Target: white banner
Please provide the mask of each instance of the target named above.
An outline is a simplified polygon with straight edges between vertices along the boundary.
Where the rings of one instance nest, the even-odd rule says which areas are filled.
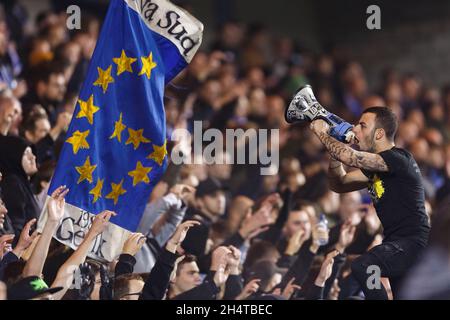
[[[80,245],[91,225],[95,215],[66,203],[65,206],[65,213],[59,225],[54,238],[63,244],[68,246],[75,250]],[[108,227],[96,238],[90,250],[89,257],[103,261],[112,261],[120,255],[124,243],[131,232],[112,223],[109,223]],[[42,232],[47,219],[47,212],[46,208],[49,197],[48,197],[38,223],[38,231]]]
[[[203,24],[183,9],[176,6],[167,0],[124,0],[130,8],[138,12],[142,19],[151,30],[163,36],[172,42],[178,49],[185,59],[188,64],[191,61],[202,41],[203,29]]]

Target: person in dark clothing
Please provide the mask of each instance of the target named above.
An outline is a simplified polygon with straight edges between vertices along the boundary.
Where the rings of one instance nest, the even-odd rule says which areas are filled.
[[[36,231],[30,234],[30,230],[32,226],[37,222],[33,219],[27,223],[23,229],[17,242],[17,245],[10,251],[1,257],[2,252],[0,252],[0,281],[4,281],[4,273],[7,266],[12,263],[19,261],[22,255],[28,248],[32,243],[37,236],[37,232]],[[7,241],[12,240],[13,235],[4,235],[0,237],[0,248],[4,249],[3,248],[4,239],[7,243]]]
[[[285,288],[289,281],[293,278],[295,278],[294,284],[301,286],[305,280],[311,267],[313,260],[316,255],[320,245],[319,246],[318,240],[319,236],[319,232],[316,232],[318,238],[314,239],[316,236],[314,236],[312,241],[306,241],[299,251],[297,255],[295,260],[287,272],[283,277],[279,286],[281,288]]]
[[[284,288],[286,287],[288,283],[294,279],[293,284],[303,287],[302,290],[298,292],[297,296],[305,297],[307,299],[316,299],[309,297],[311,290],[317,293],[317,288],[314,288],[318,279],[315,278],[315,272],[313,272],[313,263],[319,248],[318,246],[321,242],[318,237],[320,233],[315,229],[313,233],[312,241],[306,242],[300,251],[297,258],[284,277],[279,287]],[[322,277],[323,283],[320,287],[321,295],[320,299],[324,298],[328,298],[329,293],[333,284],[334,280],[338,278],[346,258],[346,253],[347,249],[354,240],[356,229],[357,228],[348,221],[340,227],[338,240],[331,251],[327,255],[326,261],[331,254],[334,263],[331,272],[326,278]],[[311,286],[307,286],[308,278],[312,275],[315,282]],[[329,252],[328,248],[325,252]],[[322,266],[321,273],[323,270],[323,265]]]
[[[187,236],[182,246],[185,252],[196,256],[201,273],[206,273],[211,263],[211,251],[207,252],[207,242],[210,236],[210,232],[212,224],[220,219],[224,212],[225,208],[225,200],[224,189],[218,179],[213,178],[209,178],[199,184],[196,193],[197,209],[191,208],[187,212],[185,220],[197,220],[203,224],[194,227],[192,231]],[[273,223],[271,212],[275,204],[268,196],[257,209],[247,215],[240,225],[239,230],[226,239],[221,245],[224,246],[231,246],[239,248],[248,240],[267,230],[267,226]]]
[[[180,286],[176,289],[173,288],[177,282],[176,277],[171,279],[171,275],[175,266],[176,261],[179,256],[177,253],[180,245],[185,239],[188,230],[200,222],[191,220],[193,221],[186,221],[179,226],[172,237],[167,243],[146,281],[139,300],[161,300],[165,297],[170,285],[172,289],[167,293],[167,298],[180,300],[215,299],[221,285],[227,281],[228,277],[225,273],[225,267],[234,272],[229,258],[225,259],[227,255],[231,254],[235,252],[225,247],[218,247],[214,253],[209,275],[208,273],[204,280],[200,285],[201,280],[198,274],[198,268],[187,272],[187,276],[193,280],[190,284]],[[186,264],[196,261],[188,256],[184,259]],[[179,270],[176,271],[179,277]],[[235,262],[240,259],[234,259]],[[233,265],[237,266],[238,262]]]
[[[240,279],[237,269],[239,263],[240,253],[236,248],[221,246],[214,250],[209,271],[201,284],[197,285],[191,285],[188,291],[188,287],[180,286],[180,282],[187,282],[179,279],[181,275],[177,275],[173,280],[174,284],[171,285],[171,289],[168,296],[169,299],[178,300],[215,300],[219,297],[220,289],[225,283],[225,289],[224,296],[228,299],[232,298],[238,295],[241,290]],[[173,288],[176,286],[178,287],[177,289]]]
[[[206,243],[208,239],[210,230],[212,223],[218,220],[225,212],[225,203],[226,201],[223,187],[219,180],[214,178],[209,178],[200,183],[197,188],[196,195],[197,208],[189,208],[186,214],[185,220],[196,220],[201,222],[201,225],[194,227],[187,236],[183,244],[183,248],[186,252],[194,255],[198,257],[205,254],[206,247]]]
[[[193,111],[192,116],[189,120],[188,127],[192,133],[194,126],[194,121],[201,121],[203,129],[209,128],[210,120],[214,114],[214,113],[217,108],[216,104],[218,99],[220,95],[221,86],[219,81],[215,78],[211,78],[206,80],[204,84],[199,88],[198,93],[198,97],[193,107]]]
[[[61,65],[48,63],[39,65],[30,75],[31,81],[31,89],[27,95],[22,100],[24,113],[25,117],[32,109],[34,105],[39,104],[45,109],[52,125],[56,123],[58,111],[57,111],[58,107],[63,101],[66,90],[66,81],[64,75],[64,70]]]
[[[124,244],[122,251],[120,255],[117,263],[115,267],[114,276],[116,278],[124,274],[134,273],[134,267],[136,263],[136,259],[135,256],[145,243],[146,239],[144,235],[140,233],[132,233]]]
[[[285,269],[278,268],[275,262],[268,260],[260,260],[252,265],[247,272],[247,283],[252,281],[256,279],[260,280],[258,283],[259,287],[258,291],[253,294],[250,298],[256,298],[266,294],[270,293],[284,273],[285,273]]]
[[[3,200],[8,211],[8,215],[11,220],[12,226],[17,240],[23,228],[27,222],[34,218],[38,218],[40,213],[36,200],[32,191],[32,187],[29,178],[37,172],[36,162],[36,158],[27,142],[20,138],[14,137],[6,137],[0,136],[0,170],[3,174],[3,178],[1,182],[1,186],[3,195]]]
[[[68,127],[71,120],[71,115],[66,112],[59,113],[57,119],[55,126],[51,128],[49,119],[44,109],[40,106],[36,106],[24,119],[22,129],[22,136],[29,142],[35,146],[37,161],[39,165],[47,161],[57,161],[56,150],[64,143],[63,136]]]
[[[147,279],[146,280],[142,291],[139,300],[161,300],[165,297],[170,285],[170,278],[176,262],[179,257],[177,251],[182,242],[185,240],[187,232],[193,227],[200,224],[200,222],[191,220],[192,221],[186,221],[178,226],[175,232],[169,240],[159,256]]]
[[[0,92],[0,135],[7,136],[5,135],[11,134],[11,127],[13,126],[15,118],[17,111],[21,109],[20,102],[8,91]]]
[[[274,224],[270,226],[268,230],[259,236],[260,239],[276,244],[282,254],[286,248],[287,244],[287,237],[283,233],[283,229],[288,220],[290,212],[292,199],[292,194],[290,190],[286,189],[283,193],[283,204],[276,219]],[[288,237],[292,236],[290,233]]]
[[[144,285],[144,281],[141,275],[132,273],[127,273],[119,276],[114,279],[114,285],[113,290],[114,294],[113,299],[116,300],[137,300],[139,297],[141,292]]]
[[[333,250],[326,256],[321,266],[320,270],[311,287],[307,290],[307,294],[305,296],[305,300],[319,300],[326,299],[328,295],[331,286],[328,284],[332,284],[342,266],[345,259],[341,255],[338,250]]]
[[[10,220],[7,214],[8,212],[7,208],[6,207],[2,198],[2,193],[0,187],[0,236],[2,235],[9,234],[13,233]],[[0,173],[0,183],[2,182],[3,176],[1,172]]]
[[[355,140],[361,151],[357,151],[329,136],[330,127],[324,120],[316,120],[312,122],[311,128],[330,153],[332,158],[329,171],[330,186],[333,191],[341,193],[362,189],[367,187],[384,230],[384,239],[381,245],[376,246],[366,253],[357,258],[352,264],[352,276],[357,279],[367,299],[388,299],[385,288],[381,283],[373,288],[368,288],[368,278],[373,274],[367,272],[369,266],[378,266],[382,277],[388,277],[392,288],[394,298],[398,297],[398,289],[402,279],[419,257],[427,244],[430,227],[425,209],[425,197],[420,170],[411,154],[406,150],[395,147],[394,139],[397,128],[397,119],[394,113],[386,107],[373,107],[365,110],[358,123],[353,129]],[[347,173],[341,164],[358,168],[357,170]]]
[[[346,251],[347,254],[362,254],[366,252],[375,239],[377,235],[381,233],[381,223],[377,216],[375,208],[371,205],[359,204],[360,195],[359,192],[353,192],[349,193],[341,194],[341,205],[339,215],[340,215],[339,220],[335,226],[330,229],[330,235],[328,244],[320,250],[323,251],[329,251],[338,242],[342,227],[346,222],[350,221],[352,225],[356,226],[355,240],[350,244]],[[344,201],[348,204],[343,205]]]
[[[172,298],[177,295],[181,293],[192,289],[202,283],[202,281],[197,263],[196,257],[190,254],[183,256],[183,258],[176,263],[176,268],[174,276],[170,284],[170,288],[168,294],[168,298]]]

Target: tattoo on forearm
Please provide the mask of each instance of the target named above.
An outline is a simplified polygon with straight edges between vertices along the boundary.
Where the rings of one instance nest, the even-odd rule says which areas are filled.
[[[336,160],[341,162],[349,166],[368,170],[373,171],[384,172],[389,170],[384,160],[379,155],[371,153],[366,152],[362,152],[355,150],[348,146],[334,139],[324,132],[318,133],[318,137],[327,149],[332,157]]]
[[[330,161],[329,168],[330,170],[334,170],[342,167],[342,163],[339,161],[333,158],[331,158]]]

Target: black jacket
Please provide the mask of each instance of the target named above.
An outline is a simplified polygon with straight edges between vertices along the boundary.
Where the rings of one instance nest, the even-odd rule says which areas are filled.
[[[283,290],[291,279],[295,277],[294,284],[302,286],[307,277],[313,262],[314,258],[316,254],[310,251],[310,246],[311,242],[307,240],[303,245],[299,251],[297,257],[295,261],[291,266],[283,277],[281,283],[277,286]]]
[[[136,260],[132,255],[128,254],[121,254],[117,263],[115,267],[115,278],[119,277],[120,275],[133,273],[134,267],[136,263]]]
[[[162,300],[164,297],[169,286],[170,276],[174,268],[174,265],[179,255],[169,252],[165,248],[161,253],[157,260],[148,277],[146,281],[142,292],[138,300]]]
[[[38,218],[40,214],[39,208],[33,193],[30,181],[22,166],[22,159],[25,149],[29,146],[27,142],[21,138],[0,136],[0,171],[3,175],[3,180],[1,181],[2,197],[8,211],[8,215],[11,221],[13,230],[16,236],[14,241],[18,241],[21,232],[25,224],[30,220],[34,218]]]
[[[174,297],[173,300],[216,300],[217,294],[221,291],[216,285],[210,275],[205,277],[205,278],[202,284],[192,289],[182,293]]]
[[[3,257],[1,261],[0,259],[0,281],[3,281],[4,272],[5,270],[8,265],[9,264],[16,261],[19,261],[19,258],[13,253],[11,252],[7,252]]]

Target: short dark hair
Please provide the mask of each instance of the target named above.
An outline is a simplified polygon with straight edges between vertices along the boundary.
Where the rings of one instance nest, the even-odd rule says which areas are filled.
[[[39,170],[36,174],[32,179],[32,181],[34,188],[35,193],[38,194],[42,192],[43,190],[43,186],[42,188],[41,182],[45,182],[49,183],[51,179],[56,168],[56,164],[53,160],[48,160],[44,162],[39,166]]]
[[[196,256],[190,254],[186,254],[182,260],[178,262],[177,266],[176,275],[177,276],[179,276],[181,268],[184,264],[190,263],[193,262],[197,262],[197,260]]]
[[[393,141],[395,137],[396,131],[397,133],[398,123],[397,117],[393,111],[387,107],[381,107],[377,106],[375,107],[371,107],[363,111],[363,114],[368,113],[372,113],[376,115],[376,128],[380,128],[384,129],[386,136],[389,141]]]
[[[49,83],[52,75],[60,75],[60,74],[64,75],[64,71],[65,69],[64,64],[60,61],[54,61],[50,62],[43,62],[35,66],[29,70],[29,74],[26,75],[29,81],[30,87],[34,90],[36,89],[39,82],[43,82],[47,84]]]
[[[129,274],[124,274],[119,276],[114,280],[113,295],[113,299],[115,300],[119,300],[124,296],[130,293],[129,289],[130,291],[129,282],[133,280],[144,281],[140,274],[128,273]]]
[[[278,254],[278,250],[276,246],[272,243],[268,241],[263,240],[259,240],[252,243],[247,252],[246,258],[243,264],[244,274],[244,278],[246,278],[248,271],[253,265],[259,261],[263,260],[267,260],[271,258],[271,256]]]
[[[24,117],[23,122],[21,129],[22,135],[26,136],[24,135],[26,131],[33,132],[33,134],[36,129],[36,125],[38,121],[43,120],[49,120],[49,119],[45,110],[39,105],[35,105],[30,113],[29,113]]]

